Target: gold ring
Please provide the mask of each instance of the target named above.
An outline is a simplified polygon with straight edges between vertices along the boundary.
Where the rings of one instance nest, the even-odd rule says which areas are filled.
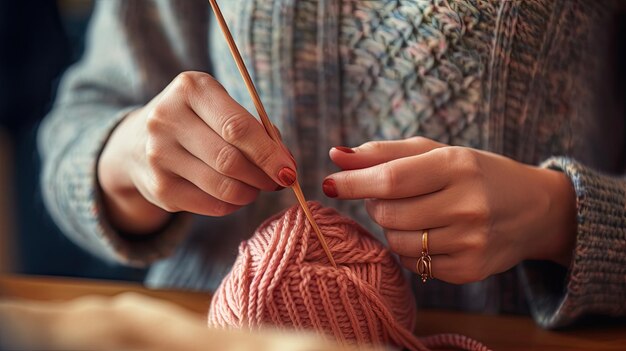
[[[422,248],[421,257],[417,261],[416,268],[418,273],[421,277],[422,282],[425,283],[429,279],[433,279],[431,262],[432,262],[431,256],[429,255],[428,240],[428,230],[424,230],[422,237]]]

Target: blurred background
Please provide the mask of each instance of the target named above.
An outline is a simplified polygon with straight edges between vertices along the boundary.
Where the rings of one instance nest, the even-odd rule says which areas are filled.
[[[8,265],[11,272],[44,275],[57,275],[106,279],[143,280],[145,270],[134,269],[108,264],[90,255],[69,241],[57,228],[45,210],[38,181],[39,171],[39,156],[37,152],[36,135],[38,124],[50,109],[54,99],[59,79],[67,67],[80,58],[84,45],[84,39],[93,5],[91,0],[45,0],[17,1],[1,0],[0,5],[0,264]]]

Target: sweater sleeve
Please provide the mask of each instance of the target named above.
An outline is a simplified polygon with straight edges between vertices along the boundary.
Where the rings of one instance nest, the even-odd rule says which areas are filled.
[[[524,262],[519,267],[524,281],[531,311],[538,324],[547,328],[558,328],[570,325],[586,317],[602,315],[616,317],[626,315],[626,180],[602,174],[592,170],[571,159],[562,157],[553,157],[541,166],[564,172],[570,179],[576,194],[577,214],[577,227],[575,251],[569,269],[547,262]]]
[[[94,254],[107,260],[135,266],[143,266],[170,253],[185,231],[188,215],[176,215],[170,223],[159,232],[141,239],[127,236],[115,231],[105,216],[96,174],[98,158],[112,130],[130,111],[146,103],[170,82],[176,74],[185,70],[207,70],[206,9],[201,2],[167,0],[141,1],[107,0],[97,2],[90,26],[83,58],[64,75],[54,107],[39,128],[38,145],[42,163],[41,186],[46,207],[57,224],[70,239]]]

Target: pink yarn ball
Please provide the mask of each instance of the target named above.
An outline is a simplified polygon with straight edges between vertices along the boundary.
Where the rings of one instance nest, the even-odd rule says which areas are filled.
[[[309,205],[338,265],[337,270],[330,264],[315,234],[301,209],[295,206],[265,221],[250,239],[241,243],[238,257],[231,271],[218,288],[212,299],[208,319],[209,326],[256,329],[263,326],[312,331],[332,337],[340,342],[350,344],[382,344],[417,350],[427,349],[424,343],[412,334],[415,324],[416,308],[412,292],[396,260],[382,244],[356,222],[341,215],[333,209],[323,207],[318,203],[310,201]],[[443,343],[440,339],[427,341],[430,347]]]

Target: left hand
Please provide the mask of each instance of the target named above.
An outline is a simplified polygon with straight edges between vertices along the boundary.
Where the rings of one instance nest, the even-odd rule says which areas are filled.
[[[416,262],[422,251],[421,237],[424,230],[429,230],[428,240],[434,278],[458,284],[478,281],[496,273],[503,272],[526,259],[549,260],[568,266],[574,248],[576,228],[576,208],[574,190],[568,178],[561,172],[529,166],[499,155],[470,148],[449,146],[421,137],[395,141],[369,142],[352,149],[332,148],[329,156],[343,171],[328,176],[322,185],[327,195],[344,199],[365,199],[368,212],[374,221],[383,227],[391,249],[399,255],[402,263],[412,271],[416,271]]]

